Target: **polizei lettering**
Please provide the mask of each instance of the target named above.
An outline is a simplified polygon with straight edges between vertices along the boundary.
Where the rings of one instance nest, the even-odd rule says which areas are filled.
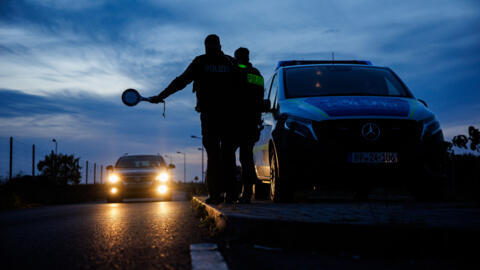
[[[207,64],[209,65],[205,65],[205,71],[208,72],[216,72],[214,73],[221,72],[230,72],[230,67],[225,65],[221,65]]]

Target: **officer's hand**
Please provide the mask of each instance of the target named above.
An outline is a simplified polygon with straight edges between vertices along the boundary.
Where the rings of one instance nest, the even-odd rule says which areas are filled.
[[[162,98],[158,95],[156,96],[152,96],[148,98],[148,100],[150,103],[159,104],[157,103],[162,103],[164,102],[163,98]]]

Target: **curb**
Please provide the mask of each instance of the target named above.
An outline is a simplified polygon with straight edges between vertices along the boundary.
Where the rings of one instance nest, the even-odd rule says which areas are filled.
[[[313,222],[259,218],[234,214],[228,211],[222,212],[222,205],[216,207],[206,204],[200,197],[192,197],[192,204],[198,209],[204,209],[203,214],[207,216],[212,222],[216,231],[231,240],[251,241],[286,242],[290,245],[306,247],[311,246],[328,249],[357,250],[374,250],[382,252],[386,251],[422,253],[441,253],[446,252],[458,254],[475,252],[468,247],[475,246],[480,242],[480,231],[450,228],[430,227],[419,224],[348,224],[320,222]]]
[[[193,205],[193,206],[196,210],[202,217],[203,218],[209,218],[212,220],[215,227],[214,229],[218,232],[224,232],[227,226],[227,217],[221,212],[215,208],[205,203],[204,201],[197,197],[192,197],[191,201]]]

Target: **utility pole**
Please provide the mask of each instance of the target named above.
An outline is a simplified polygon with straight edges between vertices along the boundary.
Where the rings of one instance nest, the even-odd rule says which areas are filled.
[[[94,163],[94,184],[96,184],[96,163]]]
[[[88,159],[86,162],[86,184],[88,184]]]
[[[55,144],[55,155],[59,154],[58,153],[58,143],[56,139],[54,139],[56,138],[52,139],[52,142],[56,143]]]
[[[96,184],[97,182],[97,163],[93,163],[93,184]]]
[[[55,138],[53,138],[52,141],[53,142],[55,143],[55,149],[54,166],[54,175],[55,183],[57,182],[57,178],[58,156],[57,157],[58,151],[57,153],[58,148],[58,144]],[[52,151],[52,157],[53,155],[53,149]]]
[[[100,168],[100,183],[103,184],[103,165],[101,165]]]
[[[9,181],[13,180],[12,179],[12,173],[13,161],[12,156],[13,158],[13,137],[10,137],[10,147],[9,164]]]
[[[51,174],[50,176],[55,179],[55,183],[56,181],[56,173],[55,175],[56,169],[55,170],[56,165],[54,164],[56,164],[54,155],[54,151],[52,150],[51,149],[51,154],[50,154],[52,158],[51,159],[51,163],[52,167]]]
[[[35,144],[33,144],[32,147],[32,177],[36,176],[35,175]]]

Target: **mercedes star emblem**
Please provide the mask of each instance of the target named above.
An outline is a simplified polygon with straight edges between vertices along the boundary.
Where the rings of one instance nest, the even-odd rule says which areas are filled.
[[[367,123],[363,125],[361,130],[363,138],[367,140],[368,141],[375,141],[379,138],[380,134],[380,129],[378,125],[374,123],[370,122]]]

